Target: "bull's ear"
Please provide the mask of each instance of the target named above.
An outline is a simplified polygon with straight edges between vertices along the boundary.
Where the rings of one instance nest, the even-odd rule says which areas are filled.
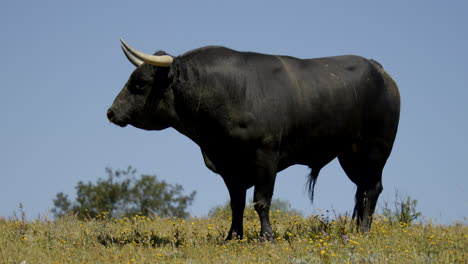
[[[139,67],[142,63],[143,65],[143,61],[140,60],[134,56],[129,52],[126,49],[122,44],[121,47],[126,57],[135,67]]]
[[[152,55],[160,56],[167,55],[172,57],[172,56],[164,51],[160,50],[158,51],[157,51]]]

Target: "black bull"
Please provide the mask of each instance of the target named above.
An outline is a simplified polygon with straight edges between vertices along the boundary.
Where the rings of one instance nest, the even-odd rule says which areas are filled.
[[[123,48],[128,58],[138,66],[108,111],[108,120],[123,127],[128,124],[147,130],[160,130],[171,126],[200,146],[206,166],[222,176],[229,191],[232,211],[232,223],[227,239],[243,236],[243,216],[247,189],[254,186],[254,206],[261,220],[261,236],[269,240],[274,239],[269,219],[269,211],[277,172],[295,164],[307,165],[312,169],[308,183],[311,199],[315,182],[322,167],[337,157],[346,174],[357,186],[354,214],[361,231],[369,231],[377,200],[382,190],[382,171],[393,146],[399,120],[400,100],[397,85],[377,62],[356,56],[342,56],[312,59],[299,59],[287,56],[278,56],[236,51],[222,47],[208,47],[197,49],[177,57],[168,65],[156,66],[131,59],[133,55],[128,52],[132,48],[123,43]],[[154,55],[162,55],[166,53],[160,52]]]

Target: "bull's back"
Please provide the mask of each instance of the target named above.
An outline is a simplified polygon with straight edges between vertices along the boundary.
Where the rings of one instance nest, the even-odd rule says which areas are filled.
[[[340,126],[344,126],[352,120],[358,118],[364,104],[371,103],[372,99],[367,95],[379,81],[369,73],[372,66],[363,58],[355,56],[345,56],[305,60],[282,56],[270,56],[262,60],[269,62],[265,65],[252,65],[257,69],[249,71],[246,75],[251,75],[246,83],[247,87],[246,109],[250,109],[255,114],[259,121],[290,130],[307,130],[311,136],[318,136],[324,133],[341,133]],[[254,76],[250,72],[255,72]]]
[[[256,105],[253,109],[258,124],[264,125],[263,130],[276,136],[281,143],[280,154],[284,162],[283,167],[295,164],[325,163],[334,158],[345,148],[367,137],[383,138],[391,146],[395,137],[399,116],[399,96],[397,86],[380,65],[375,64],[364,58],[356,56],[343,56],[304,60],[282,56],[272,56],[267,59],[269,63],[267,67],[261,67],[257,81],[249,82],[252,95],[258,93],[251,105]]]

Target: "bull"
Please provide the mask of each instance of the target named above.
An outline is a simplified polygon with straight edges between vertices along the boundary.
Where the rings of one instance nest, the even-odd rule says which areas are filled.
[[[201,47],[176,57],[161,51],[152,55],[140,52],[121,40],[124,55],[137,67],[108,110],[107,117],[113,123],[122,127],[128,125],[147,130],[161,130],[171,127],[189,138],[199,146],[205,163],[208,168],[222,177],[229,192],[233,219],[226,239],[243,238],[243,218],[247,189],[254,187],[254,207],[260,219],[262,240],[275,240],[269,217],[269,211],[277,173],[295,164],[307,165],[311,170],[307,184],[311,200],[316,181],[321,168],[337,157],[341,166],[351,181],[357,185],[353,215],[361,232],[369,231],[378,198],[382,190],[382,171],[391,152],[398,126],[400,109],[400,98],[397,85],[378,62],[361,57],[349,55],[311,59],[300,59],[289,56],[269,55],[251,52],[241,52],[218,46]]]

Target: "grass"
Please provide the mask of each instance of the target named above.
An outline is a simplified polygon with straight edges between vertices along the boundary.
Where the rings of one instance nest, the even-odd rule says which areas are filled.
[[[7,263],[96,263],[281,263],[468,263],[468,227],[464,224],[456,224],[445,226],[428,223],[409,224],[392,222],[378,216],[374,219],[372,231],[367,234],[361,234],[354,231],[354,223],[347,217],[337,217],[334,221],[321,216],[302,217],[289,215],[278,211],[271,212],[272,224],[276,234],[277,243],[263,243],[258,241],[259,223],[254,209],[247,209],[245,219],[245,239],[225,242],[224,238],[230,225],[229,217],[218,215],[207,218],[197,218],[188,220],[161,218],[150,218],[142,216],[120,219],[109,219],[105,214],[94,220],[81,221],[70,215],[53,221],[45,220],[25,221],[21,219],[0,219],[0,263]]]

